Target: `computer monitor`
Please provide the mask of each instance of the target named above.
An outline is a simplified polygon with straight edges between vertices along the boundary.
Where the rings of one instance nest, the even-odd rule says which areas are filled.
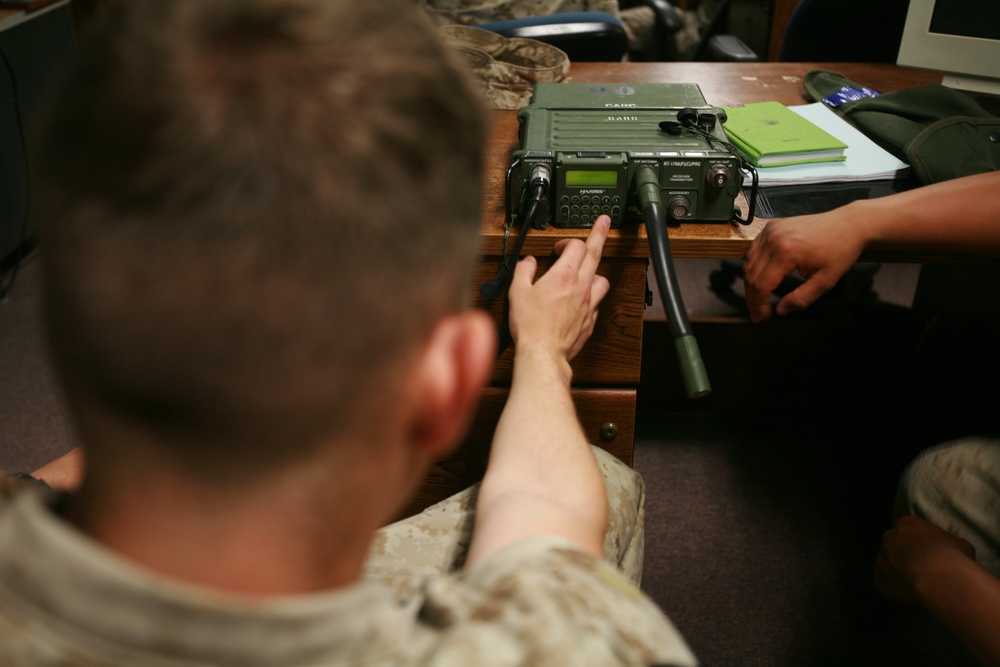
[[[1000,0],[910,0],[908,11],[897,62],[901,65],[918,67],[943,72],[943,85],[962,90],[1000,96]]]

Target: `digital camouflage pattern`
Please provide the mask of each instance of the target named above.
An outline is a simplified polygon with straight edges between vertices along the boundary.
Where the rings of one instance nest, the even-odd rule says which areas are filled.
[[[443,42],[460,54],[477,81],[481,84],[482,93],[490,107],[498,109],[517,109],[528,104],[535,84],[541,82],[561,82],[567,78],[570,62],[564,51],[536,40],[524,39],[509,39],[498,34],[474,27],[454,25],[438,28]]]
[[[388,580],[403,573],[445,573],[462,568],[472,534],[478,484],[434,505],[416,515],[392,524],[376,532],[367,566],[368,575]],[[605,559],[621,571],[630,582],[637,586],[641,583],[644,543],[645,485],[640,475],[605,450],[591,447],[603,477],[609,502],[608,523],[604,544]]]
[[[901,479],[895,509],[895,521],[905,514],[916,515],[953,534],[970,542],[976,548],[976,562],[996,577],[1000,577],[1000,439],[985,437],[971,437],[936,446],[920,453],[907,469]]]
[[[634,584],[641,569],[643,486],[639,475],[609,455],[595,449],[605,479],[612,511],[605,562],[583,553],[559,539],[544,537],[522,540],[466,570],[449,571],[463,561],[471,525],[475,489],[376,534],[366,580],[334,592],[281,598],[247,599],[169,580],[131,564],[73,529],[51,510],[52,495],[26,486],[0,505],[0,665],[11,667],[50,665],[64,667],[115,667],[239,665],[280,667],[342,665],[489,667],[493,665],[531,665],[539,667],[693,665],[697,662],[670,621]]]

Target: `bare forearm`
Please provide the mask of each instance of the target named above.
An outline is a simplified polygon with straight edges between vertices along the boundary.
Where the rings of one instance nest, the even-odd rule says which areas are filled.
[[[916,249],[1000,256],[1000,171],[935,184],[883,198],[857,201],[829,212],[771,221],[748,248],[744,269],[748,310],[753,321],[767,320],[773,314],[784,315],[807,308],[838,282],[866,248],[883,244]],[[781,298],[776,306],[771,306],[771,295],[782,279],[796,270],[806,282]]]
[[[479,492],[474,531],[467,562],[471,564],[520,539],[541,535],[563,538],[595,556],[603,555],[603,540],[607,522],[608,503],[602,477],[577,418],[570,391],[572,373],[569,363],[592,334],[599,304],[610,288],[608,280],[595,274],[610,227],[610,217],[600,216],[585,241],[562,239],[553,246],[559,258],[541,278],[536,279],[537,262],[530,256],[517,263],[509,288],[511,332],[516,345],[511,392],[495,434],[488,468]]]
[[[570,392],[571,371],[566,361],[531,361],[524,364],[519,350],[511,391],[505,411],[498,426],[490,463],[491,472],[496,472],[497,483],[532,488],[536,494],[549,496],[558,502],[567,502],[582,513],[603,515],[605,506],[602,481],[588,443],[579,422]],[[507,471],[519,471],[512,475]]]
[[[569,389],[571,374],[568,361],[553,359],[529,349],[518,349],[510,395],[495,434],[488,468],[481,487],[477,504],[476,530],[470,553],[471,562],[520,537],[542,534],[560,536],[597,555],[601,553],[607,517],[607,502],[602,478],[578,420]]]
[[[924,247],[985,255],[1000,255],[1000,172],[991,172],[926,186],[890,197],[856,202],[841,210],[840,214],[864,236],[867,245],[882,243],[900,244],[917,248]]]

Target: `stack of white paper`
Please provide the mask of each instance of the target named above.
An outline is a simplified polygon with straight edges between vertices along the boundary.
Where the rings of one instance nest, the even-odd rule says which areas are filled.
[[[906,177],[910,167],[886,151],[823,103],[818,103],[789,107],[798,114],[825,130],[848,146],[845,161],[758,168],[759,186],[790,185],[805,183],[824,183],[886,180]]]

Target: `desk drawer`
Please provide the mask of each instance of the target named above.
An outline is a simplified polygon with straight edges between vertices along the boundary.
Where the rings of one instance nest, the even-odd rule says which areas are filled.
[[[490,387],[486,390],[468,436],[456,452],[435,465],[417,493],[399,517],[409,516],[481,480],[485,470],[493,434],[508,395],[507,389]],[[573,391],[573,397],[581,423],[590,442],[610,452],[628,464],[632,464],[636,394],[635,389],[582,389]]]
[[[638,384],[640,377],[642,331],[646,292],[646,262],[644,258],[628,259],[604,258],[598,272],[610,280],[611,290],[602,303],[598,320],[593,336],[573,362],[574,384],[606,384],[619,385]],[[491,256],[480,259],[475,282],[475,305],[491,312],[498,323],[503,313],[503,299],[499,298],[492,302],[487,302],[477,293],[481,284],[494,278],[501,263],[501,257]],[[510,382],[513,351],[509,348],[496,362],[493,379],[498,382]],[[540,257],[539,276],[552,264],[554,257]]]

